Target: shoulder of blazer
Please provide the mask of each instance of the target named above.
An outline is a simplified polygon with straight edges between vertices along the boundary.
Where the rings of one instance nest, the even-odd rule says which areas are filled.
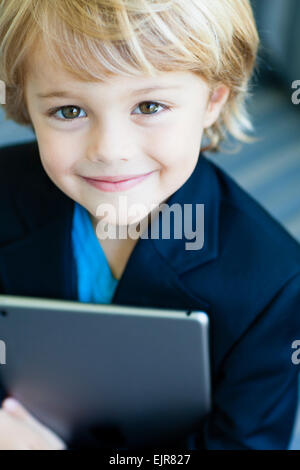
[[[0,246],[22,238],[30,232],[35,230],[45,224],[52,218],[56,218],[65,211],[66,205],[70,205],[73,202],[61,191],[56,186],[47,175],[41,163],[38,148],[37,141],[32,142],[8,146],[0,148],[0,212],[3,222],[0,233]]]
[[[268,281],[267,273],[269,269],[271,277],[281,279],[283,283],[289,278],[300,272],[300,244],[275,217],[274,217],[256,200],[225,172],[213,164],[221,188],[220,213],[220,231],[223,235],[220,239],[220,245],[224,255],[234,253],[231,263],[231,269],[234,268],[234,262],[241,267],[246,265],[242,262],[247,262],[247,268],[243,271],[264,277],[266,285]],[[242,273],[241,268],[235,272]]]
[[[228,343],[228,348],[237,336],[241,335],[274,298],[294,279],[300,278],[300,245],[274,217],[270,214],[250,195],[244,190],[227,174],[211,161],[207,162],[217,181],[216,185],[219,189],[219,220],[218,255],[210,263],[203,265],[199,264],[192,269],[183,273],[180,278],[185,288],[196,296],[205,299],[213,313],[212,322],[219,331],[219,341]]]

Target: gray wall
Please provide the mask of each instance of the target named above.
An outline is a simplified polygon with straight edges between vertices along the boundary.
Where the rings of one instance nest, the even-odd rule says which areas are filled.
[[[2,146],[19,142],[23,142],[32,140],[36,140],[34,134],[30,128],[25,126],[21,126],[9,120],[5,120],[3,108],[2,110],[0,106],[0,147]]]

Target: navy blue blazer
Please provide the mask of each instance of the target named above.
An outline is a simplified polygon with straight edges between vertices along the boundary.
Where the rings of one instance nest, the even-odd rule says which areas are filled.
[[[186,239],[140,238],[131,254],[113,297],[112,304],[183,309],[203,309],[210,316],[210,349],[212,373],[212,411],[206,418],[195,440],[197,448],[214,449],[287,449],[292,430],[297,403],[297,377],[300,367],[292,362],[292,342],[300,337],[300,246],[281,225],[219,167],[200,154],[197,165],[186,183],[169,198],[168,204],[204,204],[204,247],[199,250],[185,250]],[[37,142],[0,148],[0,294],[44,297],[56,299],[77,300],[76,267],[72,253],[71,232],[74,201],[53,184],[41,165]]]

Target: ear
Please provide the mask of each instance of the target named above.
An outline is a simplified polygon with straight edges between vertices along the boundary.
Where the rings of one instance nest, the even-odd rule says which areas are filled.
[[[221,84],[213,90],[211,95],[207,106],[206,113],[204,121],[204,128],[208,128],[214,124],[217,120],[224,106],[228,99],[230,93],[230,89],[228,86]]]

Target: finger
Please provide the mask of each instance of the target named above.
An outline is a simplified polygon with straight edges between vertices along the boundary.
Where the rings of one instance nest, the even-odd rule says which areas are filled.
[[[58,450],[62,450],[66,449],[66,445],[62,439],[58,436],[51,430],[30,414],[22,404],[15,399],[11,397],[4,399],[2,405],[3,409],[13,416],[22,420],[32,427],[41,437],[47,441],[50,447]]]
[[[3,409],[9,413],[9,414],[26,422],[29,424],[32,424],[40,427],[44,426],[34,417],[32,415],[21,403],[14,398],[10,397],[4,400],[2,404]]]
[[[19,401],[12,397],[9,397],[4,400],[2,404],[2,408],[10,415],[21,420],[26,423],[30,425],[38,426],[42,426],[30,413]]]
[[[11,415],[12,415],[21,419],[26,420],[30,417],[30,415],[28,411],[22,406],[20,402],[19,402],[15,399],[11,397],[7,397],[2,403],[2,408]]]

